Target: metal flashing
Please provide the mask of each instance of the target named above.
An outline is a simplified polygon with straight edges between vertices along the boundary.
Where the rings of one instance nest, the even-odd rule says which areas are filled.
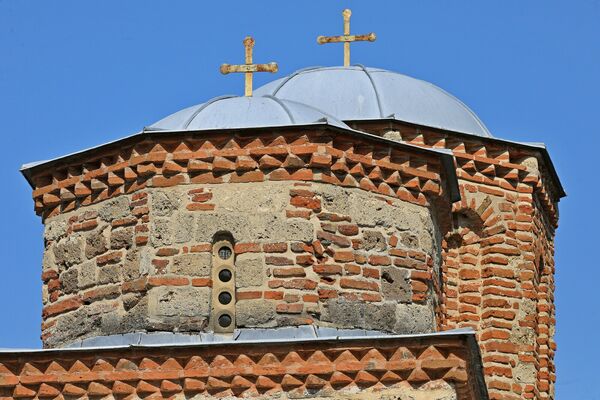
[[[463,328],[430,333],[410,334],[388,334],[384,332],[330,328],[314,328],[315,335],[308,334],[312,327],[303,327],[299,330],[292,327],[264,329],[254,329],[250,328],[238,330],[232,335],[209,333],[194,335],[177,334],[169,332],[147,333],[134,333],[93,338],[83,340],[68,347],[47,349],[18,349],[0,348],[0,354],[18,354],[89,351],[107,349],[146,348],[164,347],[168,348],[189,347],[204,347],[216,345],[264,345],[269,344],[355,341],[369,340],[367,341],[452,337],[464,336],[473,338],[476,345],[475,331],[470,328]],[[123,338],[134,339],[131,343],[125,342]]]

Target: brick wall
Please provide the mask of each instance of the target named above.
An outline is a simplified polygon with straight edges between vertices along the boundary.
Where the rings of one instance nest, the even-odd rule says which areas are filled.
[[[552,338],[554,331],[554,281],[553,240],[558,221],[557,206],[559,191],[540,153],[517,145],[466,135],[453,134],[401,124],[361,123],[358,128],[397,140],[403,140],[420,146],[451,149],[457,160],[457,171],[462,198],[453,208],[453,228],[448,231],[442,243],[443,271],[443,302],[437,314],[441,329],[460,327],[472,327],[477,330],[483,358],[487,383],[491,399],[553,398],[555,374],[553,358],[556,345]]]

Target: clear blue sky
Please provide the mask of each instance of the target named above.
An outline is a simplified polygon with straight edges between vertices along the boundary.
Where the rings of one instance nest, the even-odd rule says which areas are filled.
[[[222,62],[237,63],[243,60],[242,38],[251,33],[256,39],[255,62],[279,61],[280,71],[276,76],[261,73],[257,80],[259,84],[307,66],[341,64],[341,45],[318,46],[314,38],[320,34],[340,33],[342,8],[353,8],[352,31],[358,33],[377,32],[376,43],[353,45],[353,62],[393,70],[433,82],[462,99],[480,116],[494,135],[505,139],[546,142],[569,196],[560,203],[561,220],[556,243],[558,398],[600,398],[597,369],[600,352],[595,337],[600,328],[598,289],[600,267],[596,253],[599,221],[597,201],[600,193],[596,177],[599,147],[598,115],[600,111],[600,0],[560,1],[335,1],[243,1],[210,2],[190,1],[44,1],[0,0],[0,130],[3,149],[0,164],[2,222],[0,228],[0,347],[40,347],[42,224],[33,211],[30,188],[17,170],[22,163],[59,156],[128,135],[174,111],[221,94],[242,94],[243,76],[222,76],[217,69]]]

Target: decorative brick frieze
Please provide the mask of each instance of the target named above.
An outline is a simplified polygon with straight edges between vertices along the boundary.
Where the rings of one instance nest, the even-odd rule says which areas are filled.
[[[540,206],[544,208],[544,215],[549,219],[552,230],[556,229],[558,222],[558,212],[557,203],[564,193],[547,153],[541,148],[494,138],[489,138],[412,125],[398,121],[357,121],[349,124],[353,127],[377,135],[427,148],[443,148],[451,150],[457,162],[457,175],[464,183],[480,184],[491,190],[498,188],[518,194],[523,193],[535,193],[540,200]]]
[[[477,400],[485,398],[485,389],[480,386],[481,367],[477,362],[479,356],[470,335],[433,336],[412,338],[387,338],[375,340],[339,340],[280,343],[214,343],[207,345],[143,347],[129,348],[60,350],[14,354],[8,353],[0,354],[0,398],[64,398],[79,397],[128,398],[202,398],[206,397],[315,398],[340,398],[363,399],[384,397],[397,398],[455,398],[463,400]],[[294,306],[280,307],[293,314],[296,310]]]
[[[169,187],[186,184],[240,183],[285,180],[322,182],[348,187],[356,187],[422,205],[429,204],[428,197],[444,195],[447,182],[442,183],[442,167],[437,154],[411,154],[411,149],[342,132],[331,133],[325,130],[303,132],[258,133],[253,137],[240,136],[235,133],[205,134],[201,137],[191,134],[171,134],[168,138],[159,135],[123,141],[120,146],[108,145],[87,153],[67,159],[52,168],[32,169],[30,179],[34,186],[33,196],[36,212],[46,218],[87,205],[96,203],[127,193],[135,193],[147,187]],[[213,206],[205,196],[200,195],[189,206],[191,210],[210,211]],[[299,195],[295,202],[307,201]],[[317,206],[308,202],[306,209]],[[137,212],[143,213],[143,205]]]

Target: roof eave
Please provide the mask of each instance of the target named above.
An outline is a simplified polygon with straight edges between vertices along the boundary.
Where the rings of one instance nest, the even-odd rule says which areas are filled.
[[[556,185],[558,200],[567,196],[545,144],[544,143],[522,142],[499,138],[491,136],[482,136],[470,133],[423,125],[394,118],[383,118],[379,119],[369,119],[345,120],[342,122],[349,124],[371,123],[378,122],[397,123],[408,124],[418,128],[427,129],[442,133],[449,133],[470,138],[475,138],[491,142],[502,143],[536,151],[540,153],[544,161],[548,168],[553,181]]]
[[[460,194],[455,167],[455,162],[454,157],[450,151],[446,149],[431,149],[411,144],[396,141],[365,132],[352,129],[347,129],[330,124],[326,121],[300,125],[287,125],[268,127],[232,128],[201,130],[144,130],[129,136],[97,146],[49,160],[25,164],[19,170],[27,180],[31,187],[35,188],[32,177],[37,170],[44,168],[55,167],[60,165],[71,159],[84,156],[89,153],[137,139],[164,135],[198,133],[196,132],[209,133],[215,133],[236,131],[251,132],[268,129],[275,130],[288,129],[324,128],[347,133],[368,138],[375,141],[385,143],[392,146],[403,147],[415,152],[426,154],[435,154],[440,160],[446,174],[447,182],[447,187],[450,201],[453,202],[460,200]]]

